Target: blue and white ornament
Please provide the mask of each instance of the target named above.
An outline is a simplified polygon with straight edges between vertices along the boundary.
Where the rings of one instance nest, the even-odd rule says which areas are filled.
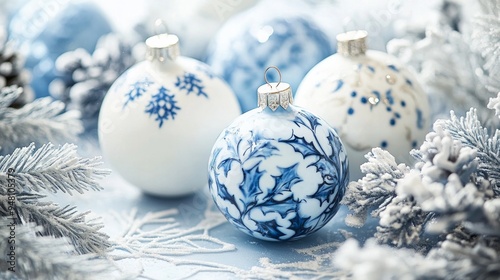
[[[292,92],[288,83],[267,83],[258,88],[259,104],[260,108],[254,109],[240,116],[221,133],[214,146],[209,161],[209,189],[216,204],[229,222],[248,235],[264,240],[273,241],[293,240],[302,238],[322,228],[336,213],[339,207],[349,180],[348,160],[342,144],[336,133],[326,122],[307,111],[291,105]]]
[[[92,53],[97,42],[100,37],[112,31],[111,25],[102,11],[95,5],[88,1],[46,0],[31,0],[21,7],[15,14],[9,24],[9,38],[17,44],[21,53],[27,57],[25,67],[31,71],[32,77],[31,85],[37,97],[49,96],[49,85],[56,77],[55,61],[62,54],[80,48],[84,49]]]
[[[178,38],[174,35],[161,34],[148,38],[146,44],[148,48],[147,60],[136,64],[119,77],[111,87],[103,101],[98,122],[99,141],[105,157],[116,171],[129,182],[150,194],[162,196],[177,196],[189,194],[206,186],[206,160],[209,156],[212,144],[222,129],[241,113],[233,92],[225,82],[215,76],[206,64],[191,58],[179,56]]]
[[[262,1],[254,7],[228,20],[219,31],[209,47],[207,62],[217,74],[226,80],[235,92],[243,112],[253,109],[257,101],[254,91],[260,84],[254,77],[258,76],[267,65],[275,65],[280,68],[284,76],[288,77],[292,88],[296,88],[302,79],[313,66],[332,53],[331,45],[326,36],[308,15],[290,8],[290,2],[277,1],[281,4],[277,4],[272,1]]]
[[[324,119],[335,128],[346,147],[350,161],[352,179],[358,179],[362,177],[359,166],[366,161],[364,155],[375,147],[380,147],[389,151],[400,162],[409,162],[411,149],[418,147],[424,139],[429,127],[429,108],[427,97],[413,74],[409,71],[394,57],[380,51],[366,50],[366,41],[367,33],[363,31],[354,31],[341,34],[337,37],[338,43],[338,53],[327,58],[314,67],[307,75],[301,83],[297,91],[296,104],[310,110]]]

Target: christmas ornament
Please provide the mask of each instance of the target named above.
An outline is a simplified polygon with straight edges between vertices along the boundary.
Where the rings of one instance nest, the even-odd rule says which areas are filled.
[[[334,130],[324,121],[307,111],[292,105],[292,91],[290,85],[282,82],[280,74],[280,81],[276,83],[268,83],[258,88],[258,107],[240,116],[221,133],[214,146],[209,161],[209,188],[215,203],[228,220],[240,230],[247,234],[260,239],[272,241],[293,240],[304,237],[320,229],[336,214],[349,179],[348,160],[341,141]]]
[[[37,97],[49,96],[49,84],[56,77],[55,60],[63,53],[80,48],[92,53],[98,39],[103,35],[111,32],[110,24],[102,12],[93,3],[86,1],[68,1],[52,0],[48,1],[32,0],[23,5],[12,18],[9,25],[9,38],[14,41],[22,54],[26,56],[26,67],[32,72],[32,80],[31,85]]]
[[[338,35],[338,53],[331,56],[319,63],[309,72],[301,83],[297,91],[296,104],[310,110],[324,119],[335,128],[346,147],[347,152],[350,158],[352,179],[358,179],[362,177],[359,167],[365,160],[364,156],[374,147],[380,147],[389,151],[400,162],[409,162],[409,150],[419,146],[424,139],[428,129],[429,107],[426,96],[415,78],[396,58],[380,51],[366,50],[367,31],[353,31]]]
[[[259,0],[244,0],[232,1],[210,0],[193,0],[189,1],[149,1],[145,2],[147,9],[146,15],[149,19],[162,18],[169,18],[169,27],[173,33],[178,34],[180,41],[187,42],[191,43],[180,45],[183,55],[198,59],[203,59],[207,53],[207,47],[212,39],[223,24],[234,15],[253,6]],[[147,18],[143,23],[145,30],[148,30],[151,25]],[[146,33],[151,35],[151,32]]]
[[[209,156],[211,147],[219,132],[241,113],[234,94],[226,83],[215,76],[206,64],[187,57],[179,56],[178,36],[162,34],[150,37],[146,41],[147,49],[147,60],[137,64],[125,72],[113,83],[102,104],[98,122],[98,132],[102,151],[115,169],[127,180],[148,193],[163,196],[177,196],[191,193],[206,185],[206,160]]]
[[[259,75],[260,71],[267,65],[275,65],[280,68],[284,75],[288,77],[292,87],[297,87],[300,81],[313,66],[331,53],[331,46],[325,34],[316,25],[313,20],[301,13],[294,10],[288,12],[290,4],[286,2],[286,8],[279,4],[270,3],[270,1],[262,1],[260,4],[228,20],[219,31],[211,44],[207,58],[207,62],[215,72],[224,78],[230,85],[236,93],[243,112],[253,109],[257,99],[253,91],[260,84],[254,77]]]

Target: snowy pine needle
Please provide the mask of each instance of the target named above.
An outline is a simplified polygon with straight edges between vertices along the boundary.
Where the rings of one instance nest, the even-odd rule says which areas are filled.
[[[500,91],[495,98],[490,98],[489,102],[487,106],[488,110],[489,109],[495,110],[495,115],[500,118]]]
[[[56,238],[49,236],[38,236],[36,233],[42,229],[31,224],[25,225],[16,225],[15,245],[16,263],[15,273],[11,272],[4,267],[5,262],[2,257],[2,264],[0,267],[5,268],[0,271],[0,278],[5,279],[39,279],[43,276],[53,279],[77,280],[82,279],[104,279],[109,276],[112,271],[113,267],[110,262],[93,254],[75,255],[74,249],[66,238]],[[2,219],[0,221],[0,252],[7,254],[12,244],[3,241],[10,237],[10,220]]]
[[[110,170],[98,168],[102,163],[100,158],[96,157],[91,159],[78,157],[75,144],[66,144],[60,147],[56,147],[49,143],[36,150],[33,143],[26,147],[17,149],[10,155],[0,156],[0,185],[7,186],[7,170],[12,167],[15,171],[16,181],[16,192],[20,193],[25,192],[33,192],[48,191],[53,193],[60,192],[67,193],[71,195],[73,191],[80,193],[91,190],[102,190],[97,181],[110,173]]]
[[[358,280],[365,279],[425,279],[421,277],[426,273],[431,274],[436,278],[428,278],[431,279],[445,279],[446,275],[445,267],[447,263],[427,259],[416,251],[407,249],[397,249],[384,245],[378,245],[375,239],[370,239],[365,242],[364,247],[360,247],[359,243],[353,239],[349,239],[336,251],[333,260],[333,264],[341,271],[346,271],[350,279]]]
[[[375,236],[380,243],[387,243],[399,247],[411,247],[418,248],[424,225],[431,216],[428,212],[422,211],[421,207],[414,201],[405,197],[397,195],[384,210],[380,212],[380,219]]]
[[[452,111],[450,120],[438,120],[435,125],[442,128],[446,131],[456,140],[460,141],[463,145],[476,150],[479,163],[477,173],[483,176],[493,184],[493,189],[498,197],[500,193],[500,130],[494,131],[493,136],[489,134],[486,128],[484,128],[479,120],[475,109],[471,109],[465,117],[458,118]]]
[[[475,50],[477,50],[485,60],[484,69],[487,73],[487,79],[485,79],[486,88],[491,92],[495,94],[500,91],[500,1],[496,0],[492,1],[480,1],[482,5],[483,14],[479,15],[474,18],[474,26],[471,43]]]
[[[91,190],[102,190],[96,181],[111,172],[109,170],[98,168],[101,163],[99,158],[89,159],[77,157],[76,146],[71,144],[67,144],[61,147],[56,147],[51,144],[47,144],[36,150],[33,143],[29,147],[15,149],[13,154],[0,157],[0,208],[1,216],[14,216],[18,224],[32,222],[43,229],[37,233],[42,236],[66,237],[75,246],[75,251],[81,254],[92,253],[103,254],[110,246],[107,235],[99,231],[104,225],[95,219],[87,219],[89,212],[77,213],[75,207],[66,206],[61,208],[56,203],[43,201],[44,196],[40,192],[49,192],[53,193],[60,192],[71,194],[75,191],[80,193]],[[15,181],[14,191],[6,189],[13,177]],[[15,206],[13,211],[8,209],[12,202],[10,198],[15,194]]]
[[[18,221],[30,221],[42,227],[37,233],[42,236],[65,237],[73,244],[75,252],[82,254],[94,253],[101,255],[105,254],[111,246],[109,242],[109,236],[99,231],[105,226],[97,219],[87,219],[89,212],[78,213],[75,207],[68,206],[62,207],[52,202],[39,201],[44,196],[28,194],[21,194],[17,196],[15,211]],[[6,199],[0,195],[3,209]],[[6,212],[1,214],[7,216]],[[4,212],[2,208],[1,212]]]
[[[372,215],[377,218],[379,214],[384,209],[396,195],[395,188],[398,180],[404,177],[407,172],[409,172],[409,168],[403,164],[397,164],[394,157],[388,152],[379,148],[374,148],[366,157],[369,161],[361,165],[361,171],[366,175],[361,179],[356,182],[352,182],[349,184],[342,202],[353,212],[346,219],[346,224],[359,227],[365,223],[369,210],[373,210]]]
[[[77,137],[83,130],[82,124],[79,119],[79,113],[75,111],[69,111],[63,113],[65,105],[61,102],[57,101],[52,101],[51,98],[41,98],[25,105],[21,109],[8,108],[22,92],[19,88],[14,86],[1,89],[0,98],[0,145],[2,148],[0,154],[8,154],[15,150],[16,148],[26,146],[33,142],[40,145],[50,142],[60,143],[68,141],[76,141]]]
[[[440,247],[434,249],[425,256],[416,251],[405,249],[397,249],[384,245],[378,245],[375,240],[370,239],[365,243],[364,247],[360,247],[358,241],[350,239],[346,241],[335,253],[333,264],[342,274],[347,275],[346,279],[360,280],[369,279],[472,279],[492,280],[497,279],[500,272],[500,260],[499,249],[481,240],[471,246],[464,245],[451,240],[444,241]]]

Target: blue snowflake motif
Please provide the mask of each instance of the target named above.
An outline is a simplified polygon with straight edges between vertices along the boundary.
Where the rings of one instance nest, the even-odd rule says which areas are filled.
[[[192,92],[196,92],[197,96],[203,95],[207,98],[208,98],[208,94],[204,91],[204,87],[201,80],[197,78],[195,74],[186,72],[182,78],[181,77],[177,77],[177,82],[176,80],[175,86],[180,90],[184,90],[188,95]]]
[[[175,119],[175,115],[177,114],[177,110],[182,109],[176,105],[177,101],[174,99],[176,95],[169,95],[169,90],[162,86],[159,90],[157,94],[153,95],[151,100],[147,106],[145,112],[150,114],[150,116],[155,115],[156,117],[155,121],[159,121],[159,127],[161,128],[163,124],[164,120],[168,120],[170,118]]]
[[[129,104],[127,103],[134,101],[144,94],[147,90],[147,88],[151,85],[155,83],[146,78],[143,78],[145,79],[136,82],[130,85],[130,89],[125,95],[126,99],[124,104],[123,107],[124,108]]]

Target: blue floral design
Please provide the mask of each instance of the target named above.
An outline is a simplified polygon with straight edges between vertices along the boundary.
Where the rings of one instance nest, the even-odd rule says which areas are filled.
[[[256,19],[254,15],[255,10],[249,10],[226,23],[221,29],[215,39],[216,43],[208,51],[207,62],[218,76],[222,77],[233,89],[243,112],[253,110],[257,102],[257,96],[254,91],[262,84],[261,80],[254,77],[261,77],[263,70],[270,65],[276,65],[280,70],[283,77],[288,77],[287,81],[293,89],[297,89],[300,82],[311,68],[325,58],[329,56],[334,52],[325,33],[310,19],[302,16],[262,18]],[[273,31],[265,40],[256,38],[255,32],[265,32],[265,28],[271,27]],[[268,77],[269,81],[276,81],[279,77],[273,76],[274,72],[270,71]],[[238,48],[234,48],[234,42],[238,42]]]
[[[170,118],[175,119],[176,111],[182,109],[176,105],[177,101],[175,99],[175,94],[170,95],[168,89],[162,86],[159,90],[157,94],[153,95],[149,103],[146,108],[145,112],[152,116],[152,115],[156,116],[155,121],[159,121],[159,127],[161,128],[163,124],[164,120],[168,120]]]
[[[181,77],[177,77],[177,82],[176,80],[175,85],[179,90],[184,91],[188,94],[194,92],[199,96],[205,96],[207,99],[208,97],[207,93],[204,90],[204,86],[201,81],[196,75],[192,73],[187,72]]]
[[[125,97],[126,97],[125,102],[123,106],[124,109],[129,103],[134,101],[143,95],[147,90],[150,85],[155,84],[147,78],[143,78],[142,80],[138,81],[130,85],[130,90],[126,92]]]
[[[348,162],[340,141],[334,130],[323,121],[311,114],[298,109],[295,113],[288,115],[290,130],[288,136],[272,137],[268,136],[264,127],[246,128],[237,122],[223,132],[215,144],[209,163],[209,187],[216,204],[227,219],[239,229],[248,234],[261,239],[274,241],[299,239],[317,231],[333,217],[339,208],[348,180]],[[272,168],[268,162],[285,157],[291,158]],[[260,118],[256,109],[239,118]],[[311,215],[310,205],[318,205],[318,211]],[[305,187],[307,193],[302,193]]]

